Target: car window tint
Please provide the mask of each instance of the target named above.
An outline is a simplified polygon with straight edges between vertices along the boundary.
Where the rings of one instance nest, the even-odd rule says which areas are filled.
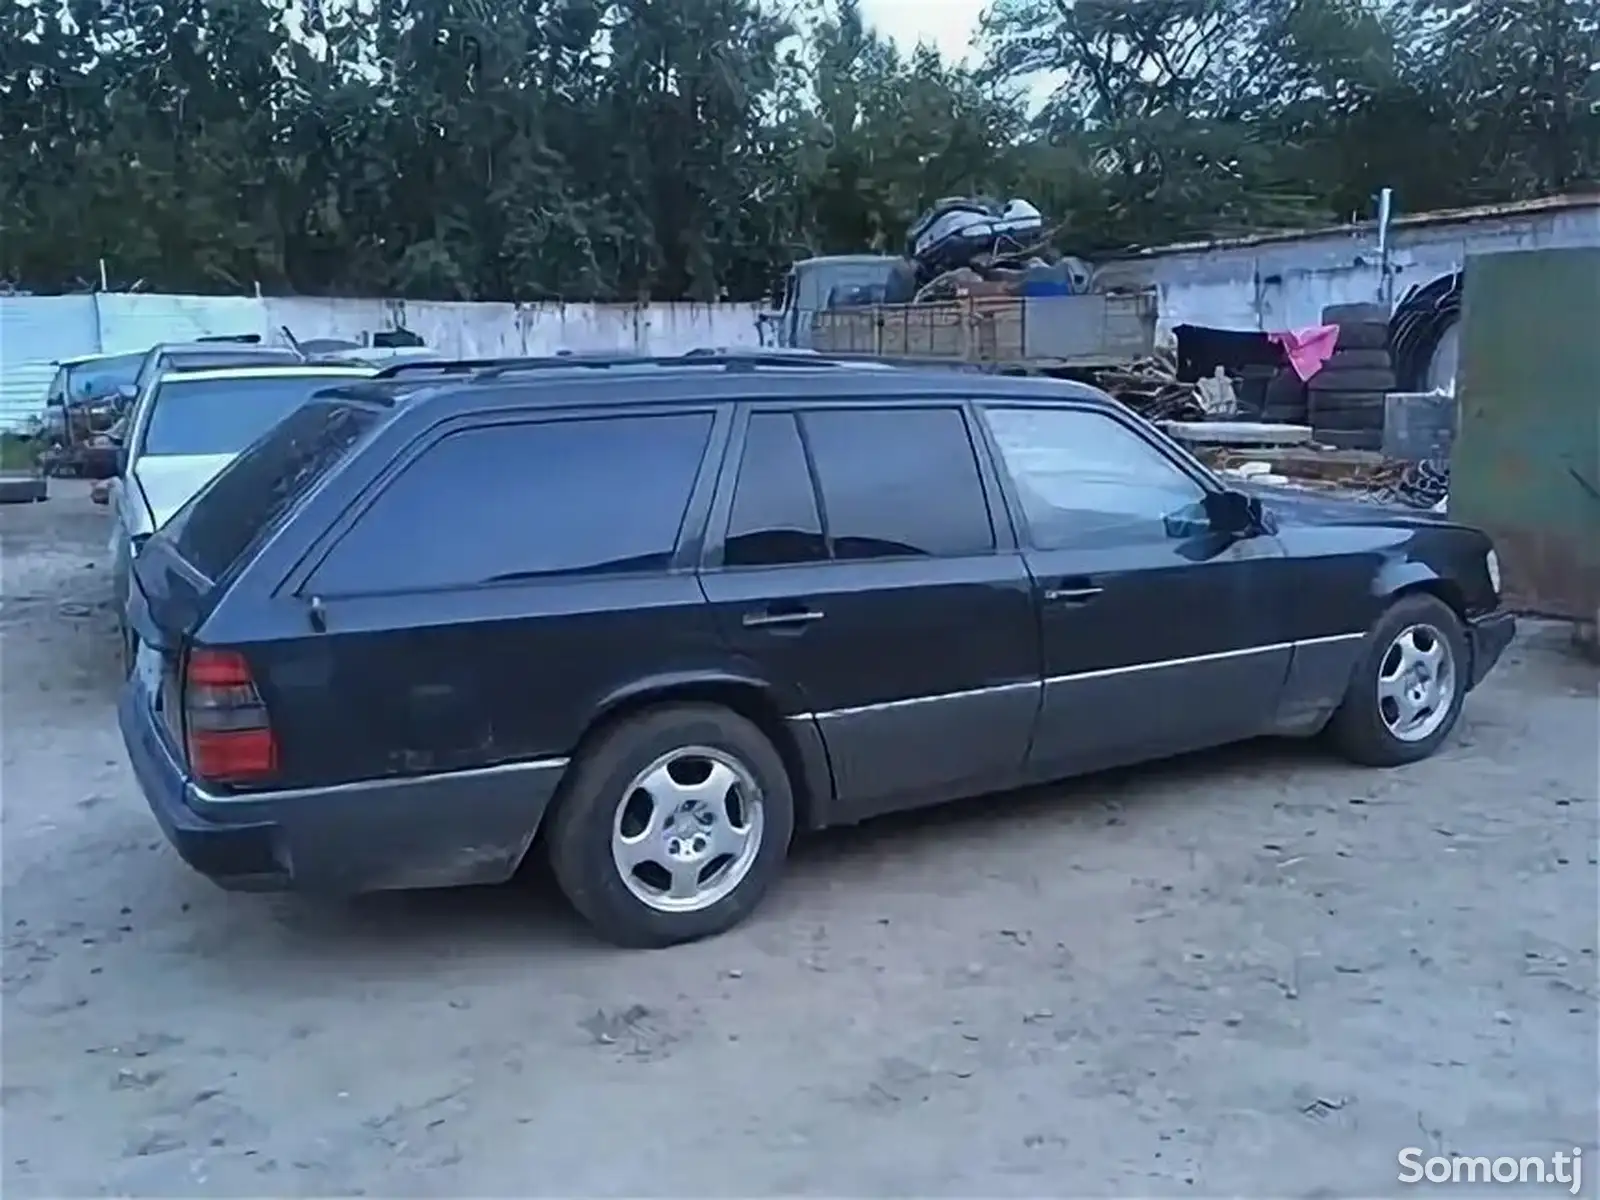
[[[816,410],[802,415],[821,491],[824,525],[837,559],[865,559],[906,556],[958,556],[990,552],[996,544],[970,438],[961,409],[955,407]]]
[[[1019,496],[1034,544],[1042,548],[1058,548],[1088,539],[1145,535],[1165,537],[1174,529],[1173,520],[1193,509],[1204,497],[1204,489],[1143,437],[1106,414],[1082,409],[989,408],[984,413]]]
[[[419,591],[552,576],[664,570],[669,564],[713,422],[711,414],[691,413],[493,426],[450,434],[427,449],[385,487],[315,571],[307,590],[325,596]]]
[[[297,409],[231,463],[174,516],[164,532],[180,555],[209,579],[219,580],[256,542],[285,517],[291,507],[344,458],[379,418],[376,409],[334,401],[314,400]]]
[[[724,565],[732,567],[825,561],[828,555],[815,493],[796,419],[790,413],[757,413],[750,418],[734,494],[724,552]]]

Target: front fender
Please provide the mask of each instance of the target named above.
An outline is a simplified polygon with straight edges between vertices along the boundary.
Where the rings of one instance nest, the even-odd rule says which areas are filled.
[[[1372,580],[1373,595],[1381,600],[1387,601],[1405,590],[1422,586],[1441,586],[1446,582],[1438,571],[1424,561],[1413,559],[1397,559],[1386,562]]]

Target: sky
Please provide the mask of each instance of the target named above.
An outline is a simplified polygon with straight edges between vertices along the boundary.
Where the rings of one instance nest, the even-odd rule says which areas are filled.
[[[921,40],[933,43],[947,58],[959,61],[968,56],[971,40],[977,29],[980,16],[988,0],[862,0],[861,9],[868,22],[881,33],[891,38],[904,50],[909,51]]]

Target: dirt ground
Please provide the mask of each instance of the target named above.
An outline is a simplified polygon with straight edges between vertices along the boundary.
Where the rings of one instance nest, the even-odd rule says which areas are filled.
[[[0,509],[3,754],[3,1183],[5,1196],[144,1195],[1278,1195],[1394,1194],[1398,1152],[1543,1155],[1580,1145],[1596,1178],[1596,822],[1600,735],[1597,677],[1550,628],[1531,630],[1467,707],[1459,739],[1435,761],[1391,773],[1353,770],[1301,745],[1261,745],[835,833],[800,846],[789,877],[752,924],[713,942],[647,955],[598,946],[550,893],[525,887],[371,898],[346,905],[223,893],[187,869],[163,842],[127,771],[112,709],[117,680],[104,565],[105,519],[81,486],[58,484],[49,503]]]

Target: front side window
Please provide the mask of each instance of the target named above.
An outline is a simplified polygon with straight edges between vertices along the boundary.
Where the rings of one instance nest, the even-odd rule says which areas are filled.
[[[351,376],[292,376],[199,380],[177,374],[164,377],[156,384],[138,453],[151,456],[170,455],[197,456],[235,454],[250,445],[317,392],[350,380]]]
[[[314,572],[305,590],[321,596],[404,593],[553,577],[662,571],[669,567],[712,427],[710,413],[677,413],[480,427],[448,435],[427,448],[384,487]]]
[[[1085,409],[1010,408],[994,407],[983,412],[1019,497],[1034,546],[1053,549],[1109,537],[1169,536],[1174,517],[1193,513],[1205,496],[1204,489],[1149,442],[1109,415]]]
[[[958,407],[813,410],[801,414],[821,493],[823,523],[836,560],[908,557],[955,557],[987,553],[995,549],[995,536],[964,415]]]

